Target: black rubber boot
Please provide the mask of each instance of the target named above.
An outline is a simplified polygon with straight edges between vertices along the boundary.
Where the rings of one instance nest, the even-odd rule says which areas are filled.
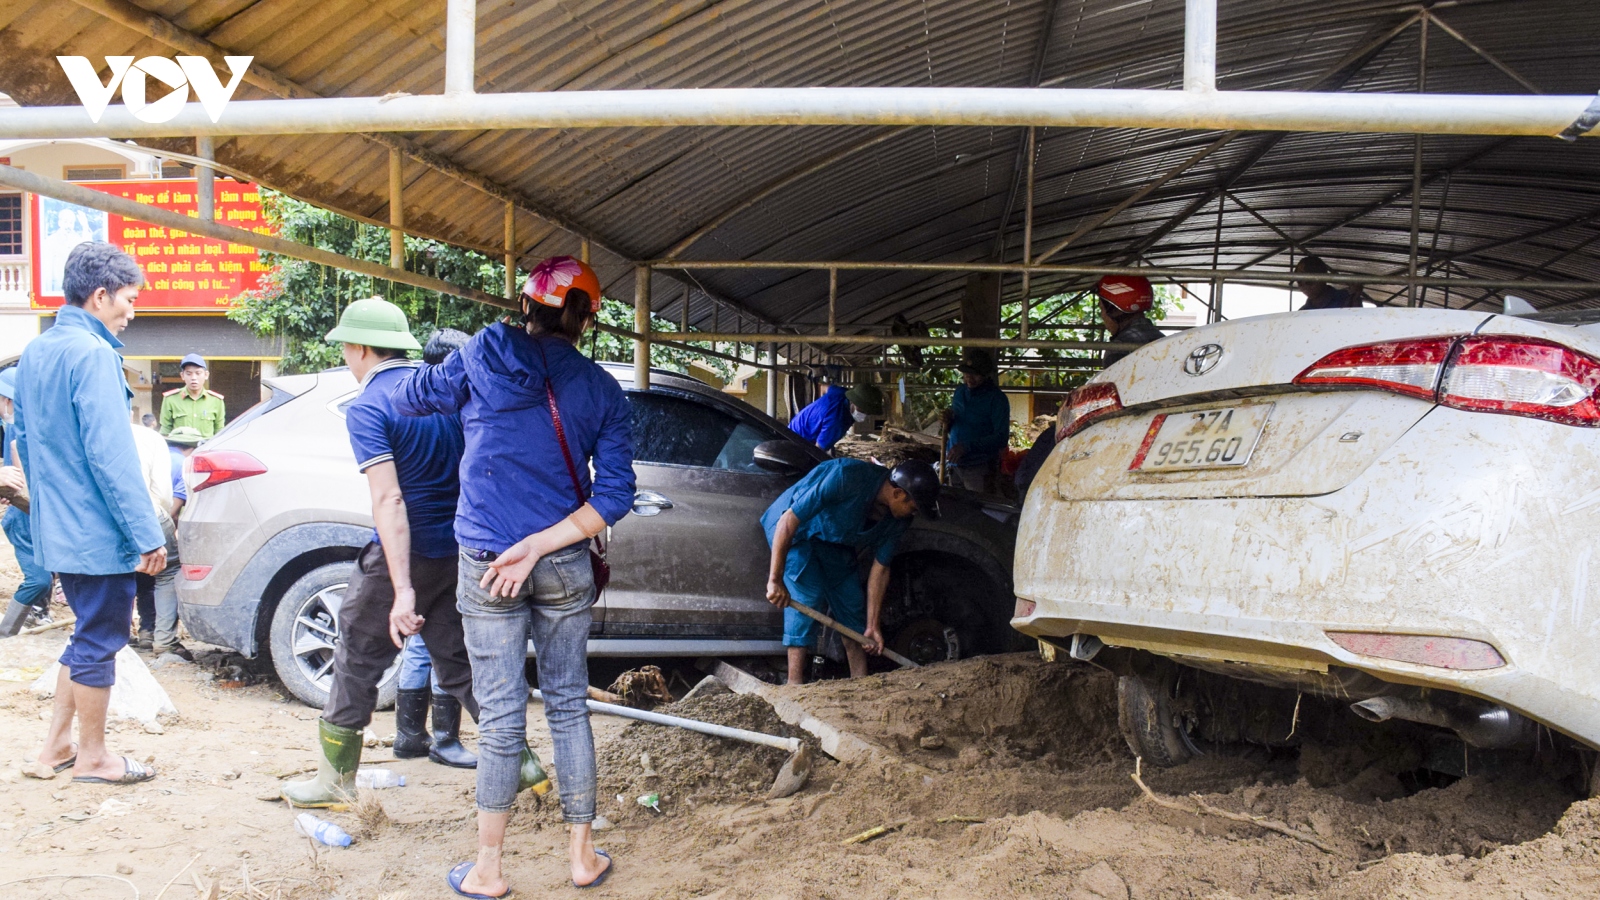
[[[430,737],[427,728],[427,720],[430,689],[425,687],[420,689],[401,689],[397,691],[395,710],[396,724],[396,734],[393,744],[393,751],[396,758],[418,758],[429,754]]]
[[[428,752],[429,759],[435,763],[458,768],[476,768],[478,761],[476,755],[466,749],[459,740],[459,729],[462,709],[458,700],[447,694],[432,694],[433,737],[431,747]]]

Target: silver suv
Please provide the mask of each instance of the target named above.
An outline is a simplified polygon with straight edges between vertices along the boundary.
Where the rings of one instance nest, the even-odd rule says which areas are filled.
[[[358,551],[372,536],[369,493],[349,447],[342,412],[358,388],[348,369],[264,381],[270,396],[201,446],[185,467],[191,495],[180,521],[182,568],[178,589],[183,620],[194,637],[254,657],[268,652],[287,689],[312,706],[325,702],[339,630],[339,607]],[[613,578],[595,608],[590,656],[632,657],[781,655],[781,614],[764,600],[768,552],[758,519],[773,499],[825,456],[775,420],[693,379],[667,372],[654,372],[650,391],[633,391],[631,366],[607,365],[626,390],[632,409],[637,490],[633,512],[612,529],[609,546]],[[1018,509],[949,489],[938,522],[917,521],[901,543],[883,619],[889,645],[922,662],[1008,649],[1018,638],[1008,625],[1013,608],[1010,571]],[[392,671],[381,688],[380,704],[393,701]]]

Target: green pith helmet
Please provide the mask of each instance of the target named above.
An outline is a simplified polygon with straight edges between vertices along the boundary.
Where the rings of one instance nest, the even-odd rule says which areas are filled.
[[[181,426],[173,429],[164,439],[170,444],[185,446],[191,446],[196,445],[204,439],[199,430],[191,426]]]
[[[326,341],[380,348],[407,350],[422,350],[421,346],[411,334],[404,312],[396,305],[377,297],[371,297],[350,303],[340,317],[338,325],[326,335]]]
[[[855,385],[846,392],[847,399],[858,409],[867,415],[874,416],[882,415],[884,410],[884,399],[882,393],[877,386],[866,382],[862,382]]]

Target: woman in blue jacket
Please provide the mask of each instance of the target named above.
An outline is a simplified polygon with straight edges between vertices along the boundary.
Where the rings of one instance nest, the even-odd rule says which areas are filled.
[[[566,256],[540,262],[522,290],[525,325],[492,324],[438,366],[421,366],[397,393],[397,408],[409,415],[460,413],[465,439],[455,531],[460,550],[458,598],[480,711],[477,780],[479,851],[476,863],[463,862],[449,872],[450,887],[464,897],[500,897],[510,892],[501,868],[501,847],[517,791],[526,730],[525,635],[534,642],[547,722],[553,738],[563,816],[570,825],[569,854],[574,885],[596,886],[610,873],[610,857],[593,847],[590,823],[595,819],[596,783],[593,741],[588,717],[586,646],[597,592],[589,554],[590,540],[631,510],[634,488],[629,406],[616,380],[575,348],[600,308],[600,283],[590,266]]]

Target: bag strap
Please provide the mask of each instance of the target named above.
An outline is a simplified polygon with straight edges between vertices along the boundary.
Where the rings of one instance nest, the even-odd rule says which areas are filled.
[[[584,494],[574,461],[565,433],[560,413],[554,394],[553,383],[544,349],[535,338],[535,345],[539,352],[545,368],[547,399],[553,425],[576,496],[581,506],[589,501]],[[604,552],[604,545],[596,535],[595,542]]]

